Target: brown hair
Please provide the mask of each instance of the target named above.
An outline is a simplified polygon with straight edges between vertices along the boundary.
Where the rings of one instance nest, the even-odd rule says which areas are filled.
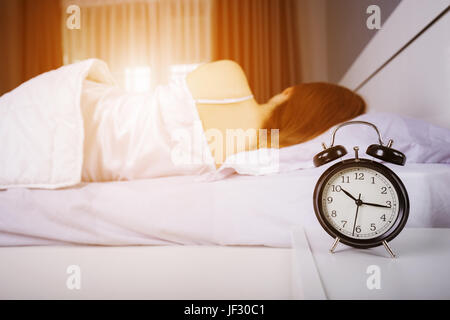
[[[298,85],[292,88],[292,92],[288,100],[274,109],[264,124],[262,128],[271,129],[279,129],[279,146],[284,147],[304,142],[309,140],[319,135],[336,124],[346,121],[359,115],[365,112],[366,108],[366,104],[362,97],[347,88],[334,84],[318,82],[320,83],[307,83]]]

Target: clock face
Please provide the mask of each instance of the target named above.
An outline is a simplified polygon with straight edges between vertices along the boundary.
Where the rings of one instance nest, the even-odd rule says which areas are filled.
[[[373,239],[379,237],[388,231],[394,226],[399,215],[399,195],[392,181],[379,170],[365,166],[358,166],[356,162],[353,166],[348,166],[331,174],[322,186],[322,192],[319,200],[321,204],[322,216],[335,231],[343,235],[352,239]]]
[[[373,160],[360,158],[343,160],[328,168],[320,177],[315,188],[313,197],[315,214],[321,225],[330,236],[337,238],[343,243],[358,248],[370,248],[380,245],[385,241],[389,241],[395,238],[405,226],[409,215],[409,198],[405,187],[397,175],[389,168]]]

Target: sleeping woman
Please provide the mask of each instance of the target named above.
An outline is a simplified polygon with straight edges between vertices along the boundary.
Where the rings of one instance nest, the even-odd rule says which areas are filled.
[[[217,170],[231,154],[263,148],[281,148],[305,142],[321,134],[331,127],[364,113],[366,108],[364,100],[349,89],[329,83],[305,83],[287,88],[261,105],[254,98],[244,72],[238,64],[229,60],[222,60],[201,65],[180,81],[158,87],[151,95],[128,94],[115,87],[85,80],[81,98],[85,135],[82,180],[89,181],[127,180],[171,175],[198,174]],[[235,143],[240,133],[244,135],[244,143]],[[272,138],[264,141],[261,132]],[[270,134],[277,131],[278,136]]]

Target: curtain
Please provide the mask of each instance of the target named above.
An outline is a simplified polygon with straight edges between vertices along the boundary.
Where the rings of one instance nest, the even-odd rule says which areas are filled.
[[[63,27],[63,40],[64,64],[92,57],[99,58],[107,62],[119,83],[131,90],[149,90],[157,84],[164,83],[171,77],[181,76],[194,68],[201,63],[221,59],[231,59],[236,61],[243,67],[256,98],[260,103],[287,87],[300,82],[299,43],[296,0],[89,0],[63,0],[63,7],[73,4],[79,5],[81,10],[81,25],[79,30]]]
[[[275,94],[290,86],[301,82],[300,43],[298,20],[299,12],[297,0],[218,0],[215,12],[215,45],[214,59],[231,59],[236,61],[243,67],[256,98],[259,102],[264,102]]]
[[[107,62],[117,81],[129,89],[140,91],[149,90],[156,85],[165,82],[172,76],[180,75],[189,71],[200,63],[211,61],[211,18],[212,2],[208,0],[189,0],[113,1],[78,0],[80,1],[65,1],[65,7],[70,4],[76,4],[80,6],[81,12],[81,24],[79,30],[63,28],[64,63],[69,63],[93,57],[99,58]]]
[[[62,53],[61,6],[60,0],[0,0],[0,37],[2,40],[2,50],[0,50],[0,89],[0,95],[14,88],[23,82],[41,73],[60,67],[62,64]]]
[[[62,64],[62,46],[61,23],[61,10],[60,1],[56,0],[24,0],[24,48],[23,63],[24,81],[44,72],[60,67]]]

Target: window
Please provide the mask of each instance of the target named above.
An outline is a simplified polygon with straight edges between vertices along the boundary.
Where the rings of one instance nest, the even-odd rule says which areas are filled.
[[[150,70],[151,70],[149,66],[138,66],[140,67],[125,68],[125,89],[129,92],[135,92],[137,93],[142,92],[146,92],[151,90],[151,74]]]

